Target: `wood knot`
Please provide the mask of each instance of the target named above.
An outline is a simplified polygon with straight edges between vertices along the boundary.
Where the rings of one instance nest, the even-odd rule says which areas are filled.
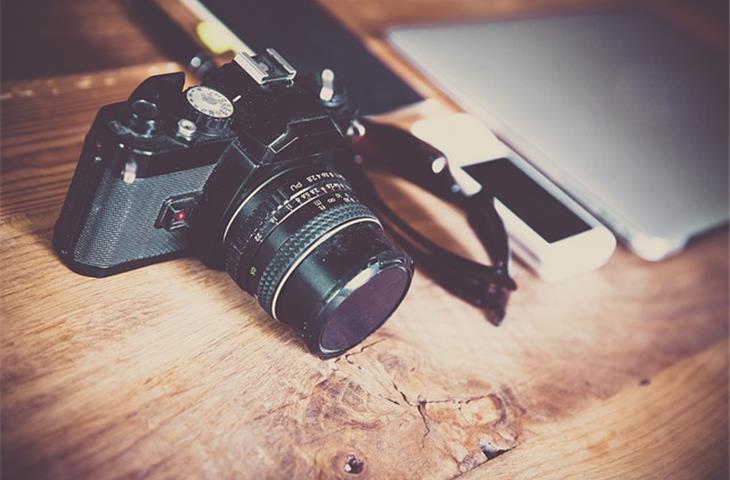
[[[487,460],[491,460],[509,451],[516,446],[516,441],[512,442],[508,445],[500,445],[496,444],[490,440],[486,439],[480,439],[479,445],[482,452],[487,459]]]
[[[354,455],[351,454],[346,457],[344,468],[345,473],[355,474],[359,474],[363,471],[364,467],[364,462],[360,460]]]

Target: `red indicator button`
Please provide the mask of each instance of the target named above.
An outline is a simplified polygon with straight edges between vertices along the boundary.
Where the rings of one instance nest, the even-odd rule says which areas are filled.
[[[168,231],[189,228],[188,220],[197,202],[200,192],[193,192],[168,198],[163,202],[161,210],[155,223],[155,227],[164,229]]]

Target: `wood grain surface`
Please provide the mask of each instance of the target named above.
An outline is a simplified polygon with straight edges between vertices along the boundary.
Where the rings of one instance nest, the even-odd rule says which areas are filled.
[[[103,279],[75,275],[60,263],[50,247],[51,233],[89,125],[100,105],[122,100],[146,76],[179,68],[154,57],[154,62],[110,69],[102,63],[81,73],[4,82],[1,95],[0,262],[2,283],[1,408],[2,478],[457,478],[636,478],[719,479],[728,477],[728,229],[705,236],[680,255],[656,264],[647,264],[620,248],[604,268],[559,284],[544,284],[518,264],[514,273],[521,288],[513,295],[505,324],[493,328],[480,312],[455,299],[418,272],[409,297],[385,326],[346,356],[323,362],[312,356],[286,327],[272,320],[222,272],[208,270],[196,259],[180,259]],[[399,181],[378,178],[385,196],[416,225],[444,246],[484,258],[462,217],[448,206]],[[393,2],[326,0],[339,17],[351,7],[350,23],[374,36],[393,20],[409,15],[460,11],[465,17],[484,7],[480,15],[500,14],[518,2],[493,2],[491,11],[477,2]],[[558,2],[532,0],[518,8],[549,8]],[[99,16],[125,32],[127,18]]]

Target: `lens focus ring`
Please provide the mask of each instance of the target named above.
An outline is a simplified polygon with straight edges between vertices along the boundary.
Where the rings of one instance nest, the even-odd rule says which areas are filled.
[[[376,218],[369,208],[360,203],[351,203],[349,204],[342,204],[321,213],[309,221],[285,242],[275,254],[262,274],[256,293],[260,303],[268,312],[275,316],[273,301],[275,293],[281,282],[285,280],[285,275],[301,261],[307,249],[314,245],[336,227],[356,219],[377,222]]]

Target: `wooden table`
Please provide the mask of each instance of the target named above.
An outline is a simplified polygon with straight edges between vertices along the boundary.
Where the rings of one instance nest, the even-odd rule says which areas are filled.
[[[2,478],[456,478],[728,478],[728,230],[704,236],[681,255],[657,264],[644,263],[621,247],[603,269],[559,284],[544,284],[518,264],[515,275],[521,289],[512,297],[506,322],[498,329],[487,323],[480,312],[455,299],[418,272],[408,299],[386,325],[358,348],[335,360],[321,361],[307,353],[287,328],[272,321],[222,272],[210,271],[195,259],[175,260],[102,280],[75,275],[60,263],[50,247],[51,233],[90,122],[101,105],[123,99],[145,76],[177,69],[128,12],[125,3],[27,0],[3,6],[2,169],[0,228],[2,278]],[[446,1],[326,0],[326,4],[379,54],[396,62],[379,37],[384,27],[394,23],[563,8],[580,2],[553,0],[481,2],[474,0]],[[482,255],[464,220],[450,208],[398,182],[383,180],[382,188],[415,225],[446,246],[477,256]],[[649,2],[711,41],[726,40],[727,2],[711,2],[699,9],[693,2]],[[429,89],[406,65],[392,63],[421,89]]]

